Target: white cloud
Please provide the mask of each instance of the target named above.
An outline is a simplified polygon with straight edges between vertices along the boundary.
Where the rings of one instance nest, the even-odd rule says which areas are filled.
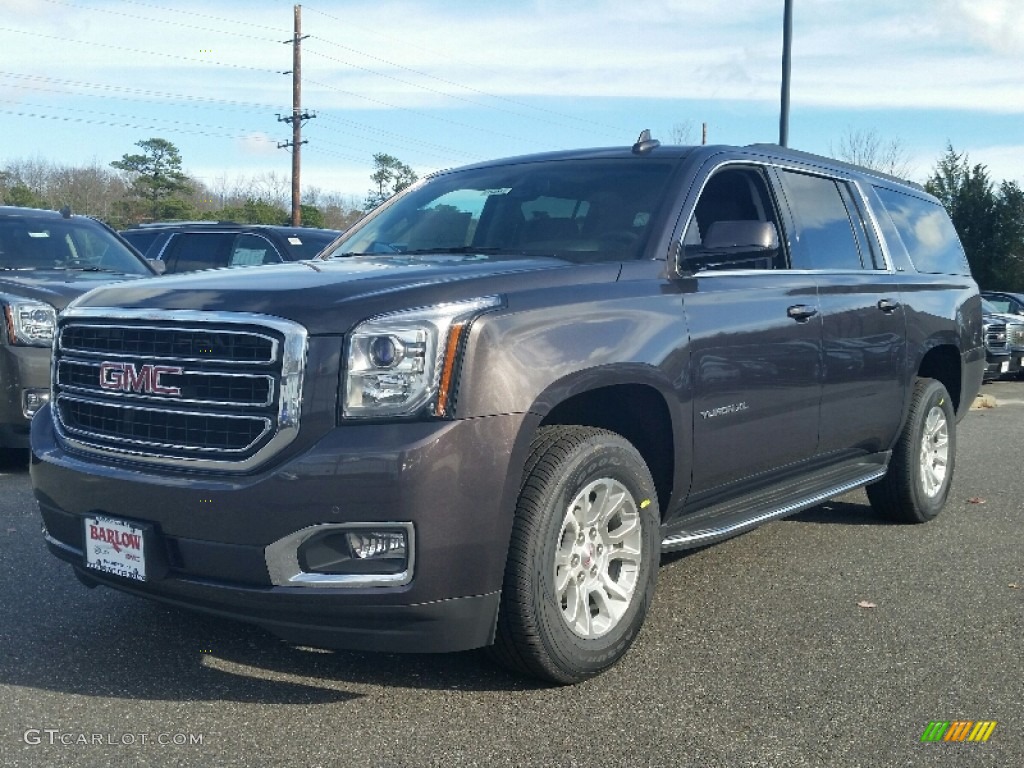
[[[237,144],[243,155],[272,155],[276,154],[280,151],[277,146],[278,140],[262,132],[255,132],[237,140]]]
[[[1020,0],[943,0],[941,5],[949,10],[949,29],[958,34],[965,34],[971,39],[997,53],[1010,56],[1018,56],[1024,53],[1024,16],[1022,12]]]

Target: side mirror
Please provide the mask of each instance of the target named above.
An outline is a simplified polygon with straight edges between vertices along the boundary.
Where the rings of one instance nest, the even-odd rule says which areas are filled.
[[[166,263],[159,259],[150,258],[146,260],[150,266],[155,270],[158,275],[163,275],[166,271]]]

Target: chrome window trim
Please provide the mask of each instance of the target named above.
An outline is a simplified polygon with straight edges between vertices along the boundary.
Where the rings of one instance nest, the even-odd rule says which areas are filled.
[[[159,310],[124,308],[78,307],[71,305],[58,316],[58,327],[54,337],[55,352],[60,329],[67,319],[105,319],[109,321],[149,322],[166,321],[198,326],[197,330],[209,331],[211,326],[242,326],[263,326],[282,334],[277,417],[277,431],[266,444],[248,458],[237,460],[174,456],[126,449],[120,450],[83,443],[66,434],[59,418],[58,409],[54,407],[54,426],[57,437],[69,447],[80,452],[168,468],[203,469],[226,472],[247,472],[261,465],[294,441],[299,432],[304,378],[308,348],[308,330],[294,321],[266,314],[216,311],[178,310]],[[51,365],[51,392],[56,393],[56,365]]]
[[[874,211],[866,197],[858,179],[841,173],[837,174],[826,168],[814,170],[784,162],[777,162],[756,158],[732,158],[718,163],[704,178],[694,200],[698,201],[711,177],[725,167],[733,165],[744,166],[755,166],[763,170],[782,170],[822,177],[853,185],[875,232],[869,233],[881,246],[883,259],[886,264],[885,268],[866,267],[862,269],[840,270],[821,269],[815,270],[794,269],[748,270],[705,270],[689,273],[682,269],[685,259],[681,256],[687,230],[693,218],[693,210],[685,223],[677,241],[673,242],[672,247],[676,254],[674,268],[677,277],[687,277],[708,276],[718,274],[763,274],[767,273],[784,274],[897,274],[883,234],[875,217]]]
[[[412,522],[379,521],[373,522],[329,523],[313,525],[294,532],[268,545],[265,549],[265,559],[271,583],[276,586],[300,588],[361,587],[393,587],[404,586],[412,581],[415,567],[415,528]],[[396,574],[317,574],[303,571],[298,561],[297,552],[300,546],[315,535],[329,531],[341,532],[364,529],[389,529],[404,529],[406,535],[408,555],[406,570]]]

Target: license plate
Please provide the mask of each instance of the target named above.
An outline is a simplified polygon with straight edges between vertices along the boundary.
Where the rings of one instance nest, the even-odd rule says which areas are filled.
[[[103,572],[140,581],[146,581],[145,546],[145,535],[143,529],[126,521],[107,517],[97,516],[84,518],[86,565],[90,568]]]
[[[1000,364],[1000,372],[1003,373],[1007,373],[1009,370],[1009,361],[1005,361]]]

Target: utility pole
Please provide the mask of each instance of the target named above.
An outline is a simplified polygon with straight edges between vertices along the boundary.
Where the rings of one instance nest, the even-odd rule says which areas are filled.
[[[293,45],[293,67],[291,71],[293,83],[293,96],[292,115],[283,117],[277,114],[278,121],[292,124],[292,140],[278,143],[277,148],[292,148],[291,217],[291,226],[301,226],[301,145],[308,142],[301,139],[301,128],[305,120],[316,118],[315,114],[303,112],[301,108],[301,40],[305,38],[301,33],[301,5],[294,5],[294,34],[292,39],[282,42]]]
[[[790,97],[791,61],[792,33],[792,0],[785,0],[784,13],[781,100],[779,138],[779,145],[783,147],[788,146]]]

